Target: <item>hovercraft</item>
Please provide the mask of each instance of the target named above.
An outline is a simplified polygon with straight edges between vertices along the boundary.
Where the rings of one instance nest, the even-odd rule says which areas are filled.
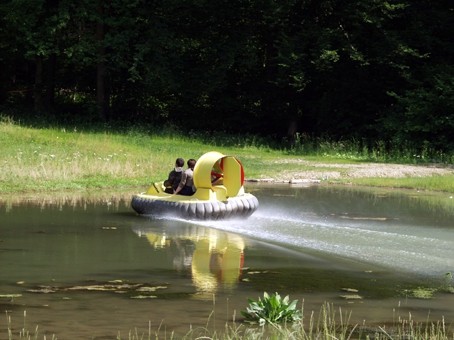
[[[247,218],[256,211],[259,205],[257,198],[253,195],[244,191],[244,169],[240,161],[232,156],[227,156],[215,151],[211,151],[201,156],[196,163],[193,178],[196,191],[192,196],[188,196],[169,194],[165,192],[164,181],[153,183],[146,192],[134,195],[131,202],[131,206],[139,215],[168,216],[188,219],[211,220],[238,218]]]

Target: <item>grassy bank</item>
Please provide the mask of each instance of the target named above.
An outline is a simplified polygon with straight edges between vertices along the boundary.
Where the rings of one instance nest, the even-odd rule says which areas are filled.
[[[67,190],[71,191],[102,188],[120,189],[130,187],[146,187],[152,182],[164,179],[174,163],[175,157],[196,158],[208,151],[215,150],[225,154],[236,155],[244,164],[247,179],[262,179],[287,180],[306,173],[312,178],[327,182],[332,181],[323,174],[340,170],[336,165],[343,164],[347,170],[349,165],[361,164],[368,160],[365,154],[347,150],[344,145],[331,144],[318,149],[300,146],[285,150],[272,147],[263,140],[248,136],[243,138],[212,135],[186,135],[172,131],[147,133],[134,130],[120,133],[81,131],[76,128],[32,128],[21,125],[3,117],[0,121],[0,193],[16,193]],[[364,176],[360,178],[336,178],[334,182],[345,182],[371,185],[416,188],[454,192],[454,172],[445,175],[403,178],[391,180],[372,176]]]
[[[209,316],[205,327],[194,327],[189,324],[187,334],[176,334],[172,330],[166,329],[165,325],[157,329],[152,329],[149,324],[148,327],[131,329],[127,334],[117,333],[116,340],[166,339],[222,339],[226,340],[267,339],[290,339],[301,340],[324,339],[368,339],[387,340],[392,339],[401,340],[405,339],[422,340],[454,340],[454,333],[451,325],[443,319],[436,321],[418,322],[412,319],[411,313],[405,317],[393,314],[393,321],[387,324],[376,325],[364,323],[355,325],[350,322],[351,313],[335,308],[333,304],[324,303],[318,312],[312,311],[305,313],[304,308],[300,311],[303,315],[302,320],[293,324],[278,324],[274,323],[263,326],[253,325],[234,320],[226,324],[223,330],[215,329]],[[10,315],[6,315],[7,340],[20,339],[58,339],[58,334],[47,334],[38,326],[28,329],[26,319],[26,312],[24,312],[24,319],[20,327],[14,328]]]
[[[379,187],[410,189],[437,191],[443,191],[451,193],[454,193],[454,175],[442,175],[444,176],[432,175],[434,176],[422,177],[387,178],[378,178],[374,177],[358,178],[354,179],[352,182],[357,185],[361,185]],[[348,180],[342,180],[341,183],[348,183]]]

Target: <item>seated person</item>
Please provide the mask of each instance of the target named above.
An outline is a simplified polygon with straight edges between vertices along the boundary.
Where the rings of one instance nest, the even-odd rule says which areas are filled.
[[[195,191],[195,188],[193,180],[193,172],[196,162],[197,161],[193,159],[189,159],[187,162],[188,168],[183,172],[180,183],[174,192],[174,194],[177,194],[189,196],[193,195]]]
[[[211,183],[213,186],[218,185],[222,185],[223,183],[223,171],[221,167],[221,165],[219,161],[217,161],[214,165],[211,172]]]
[[[168,179],[164,181],[164,186],[166,187],[165,192],[171,194],[173,194],[176,189],[180,183],[183,172],[184,161],[183,158],[177,158],[175,164],[175,168],[169,173],[168,178]]]

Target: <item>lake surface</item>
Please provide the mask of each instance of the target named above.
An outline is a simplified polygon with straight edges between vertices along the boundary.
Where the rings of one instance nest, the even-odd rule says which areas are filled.
[[[17,331],[25,322],[32,331],[38,324],[40,334],[56,334],[59,339],[85,338],[112,339],[119,333],[126,339],[129,331],[136,328],[140,334],[149,330],[185,334],[191,326],[222,330],[227,322],[241,319],[240,312],[246,308],[248,298],[256,299],[265,292],[276,292],[304,302],[304,312],[307,318],[313,310],[317,316],[324,301],[351,313],[350,322],[376,324],[391,323],[399,316],[422,321],[444,319],[448,324],[454,322],[454,283],[450,274],[454,273],[454,200],[450,194],[342,187],[248,184],[247,191],[254,193],[260,201],[260,208],[247,220],[219,221],[187,221],[137,216],[129,207],[131,192],[114,194],[94,193],[77,196],[60,194],[36,197],[0,197],[0,310],[9,314]],[[7,339],[6,320],[4,316],[0,321],[0,339]]]

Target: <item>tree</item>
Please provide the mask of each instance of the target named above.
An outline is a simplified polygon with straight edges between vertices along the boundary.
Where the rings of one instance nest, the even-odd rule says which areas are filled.
[[[426,0],[358,0],[351,2],[336,0],[259,0],[170,0],[166,2],[138,0],[35,0],[8,0],[0,3],[0,58],[5,69],[0,76],[0,101],[16,105],[12,91],[18,90],[40,112],[49,111],[55,98],[57,120],[94,120],[125,124],[143,123],[155,126],[168,124],[186,129],[262,134],[279,140],[297,132],[316,137],[363,140],[370,144],[383,139],[402,144],[402,140],[432,143],[436,148],[451,147],[449,132],[452,127],[452,4],[447,0],[433,2]]]
[[[454,67],[452,63],[454,56],[454,46],[451,35],[454,28],[452,17],[452,4],[448,1],[433,2],[421,0],[422,1],[412,1],[406,9],[406,17],[405,28],[401,34],[409,43],[412,48],[407,50],[413,57],[413,61],[405,70],[407,77],[406,86],[391,92],[391,96],[396,99],[396,106],[389,110],[383,120],[385,130],[396,143],[416,145],[419,151],[429,148],[444,151],[454,150],[454,142],[451,136],[454,129]]]
[[[54,99],[54,79],[56,59],[59,54],[60,38],[69,18],[65,13],[59,12],[59,0],[40,0],[31,2],[23,0],[12,0],[1,6],[4,13],[4,23],[8,29],[6,33],[7,38],[4,43],[9,51],[13,51],[16,58],[12,64],[13,68],[10,72],[10,77],[17,79],[23,69],[33,70],[33,97],[35,110],[39,112],[51,107]],[[20,77],[27,82],[27,78],[30,74],[28,71],[24,78]]]

